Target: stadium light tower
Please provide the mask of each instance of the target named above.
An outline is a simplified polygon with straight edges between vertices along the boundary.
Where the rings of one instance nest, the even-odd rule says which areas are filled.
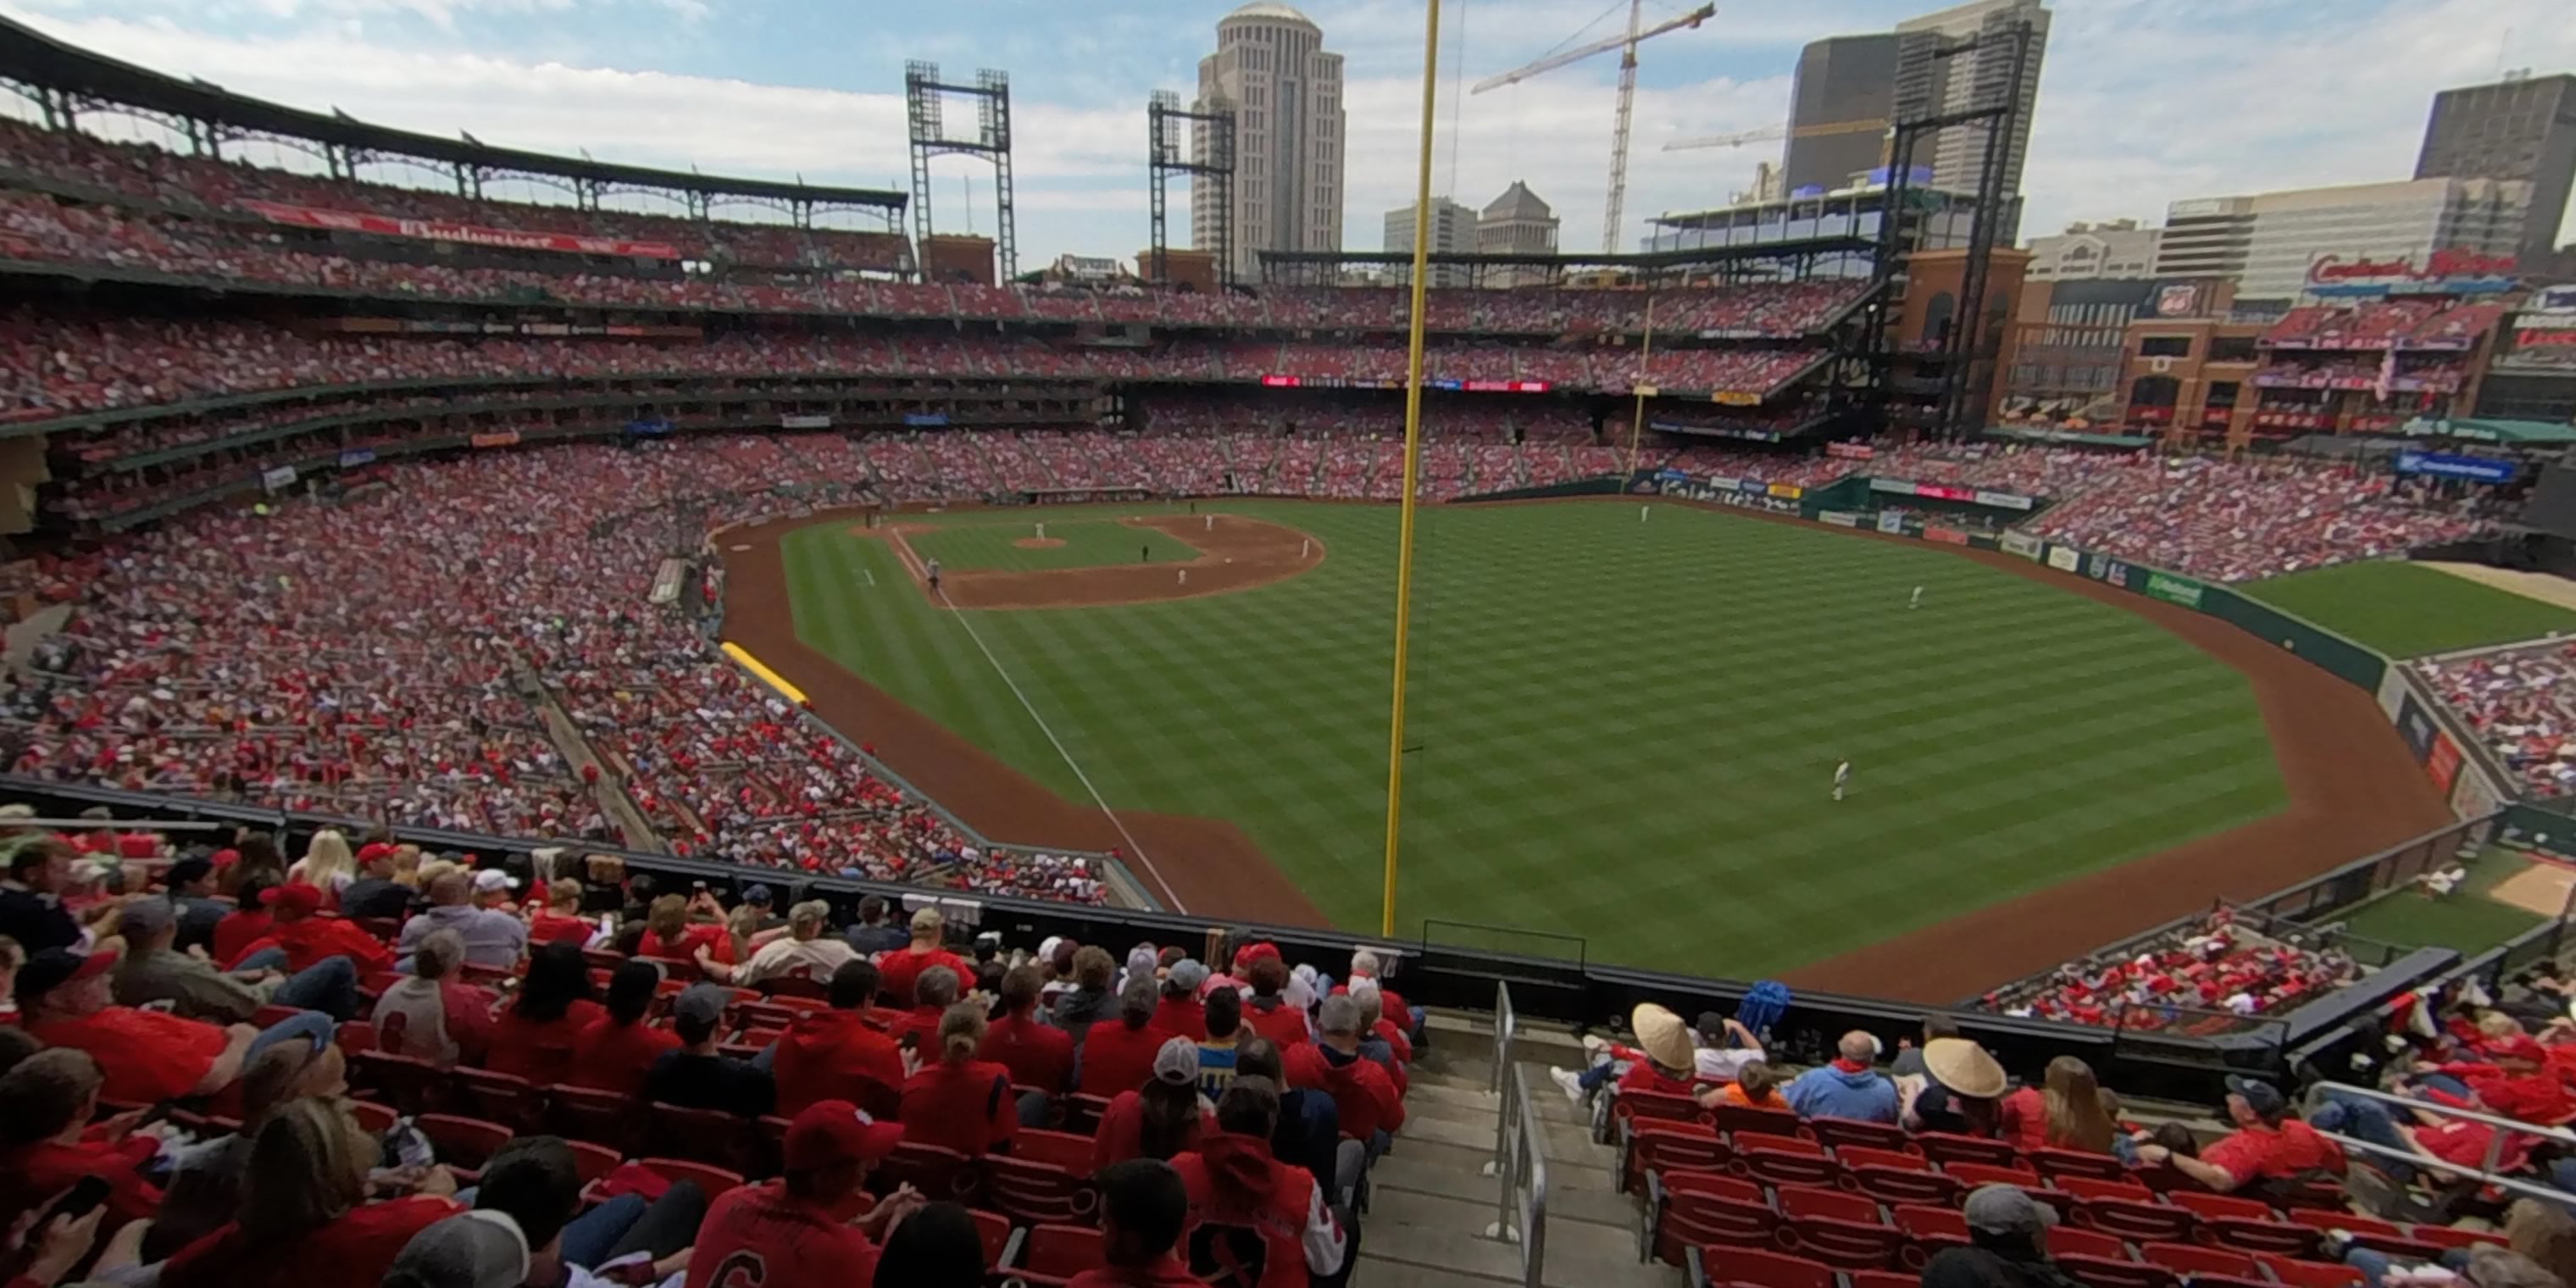
[[[938,64],[914,59],[905,66],[913,197],[917,243],[933,236],[929,161],[934,155],[965,154],[989,161],[994,166],[997,210],[996,244],[1001,280],[1008,282],[1018,276],[1011,152],[1012,138],[1008,73],[993,69],[979,69],[973,85],[942,82]],[[944,132],[943,99],[952,94],[977,99],[977,132],[972,138],[951,138]]]
[[[1626,34],[1545,57],[1522,67],[1490,77],[1473,85],[1471,93],[1481,94],[1610,50],[1621,50],[1622,57],[1605,216],[1603,250],[1606,255],[1618,253],[1622,222],[1637,68],[1637,49],[1640,42],[1678,30],[1695,29],[1715,13],[1715,4],[1704,4],[1678,17],[1641,30],[1642,0],[1630,0]]]
[[[1208,101],[1202,108],[1182,109],[1176,93],[1156,89],[1148,100],[1151,251],[1145,274],[1154,285],[1168,282],[1168,185],[1173,174],[1191,176],[1191,183],[1208,182],[1214,191],[1212,202],[1193,201],[1192,244],[1204,250],[1213,242],[1220,285],[1231,285],[1234,279],[1233,184],[1236,168],[1236,116],[1231,104],[1221,98]],[[1205,148],[1185,150],[1179,132],[1185,123],[1189,136],[1205,139]],[[1211,227],[1198,227],[1196,211],[1207,210]]]

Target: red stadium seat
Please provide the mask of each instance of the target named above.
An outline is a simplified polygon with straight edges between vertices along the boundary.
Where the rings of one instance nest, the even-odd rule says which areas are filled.
[[[560,1084],[545,1089],[547,1122],[555,1133],[574,1140],[585,1141],[623,1153],[629,1152],[643,1114],[639,1100],[613,1092]]]
[[[523,1132],[533,1132],[541,1125],[544,1109],[544,1097],[537,1087],[524,1078],[480,1069],[460,1067],[452,1071],[455,1081],[453,1100],[459,1106],[486,1120],[504,1124]]]
[[[614,1150],[585,1141],[567,1139],[566,1144],[572,1152],[580,1181],[585,1188],[613,1173],[622,1163],[622,1157]]]
[[[2323,1233],[2309,1226],[2271,1220],[2252,1220],[2222,1216],[2200,1218],[2197,1234],[2200,1242],[2250,1253],[2302,1258],[2314,1256],[2322,1246]]]
[[[2214,1275],[2243,1279],[2261,1280],[2263,1275],[2258,1263],[2248,1254],[2187,1244],[2164,1242],[2143,1242],[2138,1247],[2140,1259],[2194,1277]]]
[[[1843,1174],[1842,1165],[1824,1153],[1821,1147],[1810,1142],[1770,1136],[1750,1135],[1735,1138],[1736,1154],[1732,1169],[1768,1185],[1835,1186]],[[1808,1146],[1804,1149],[1780,1148],[1792,1144]]]
[[[689,1180],[698,1185],[710,1202],[746,1183],[739,1173],[690,1160],[659,1158],[645,1158],[638,1161],[641,1166],[671,1181]]]
[[[1107,1097],[1075,1093],[1062,1098],[1063,1131],[1080,1135],[1095,1135],[1101,1117],[1110,1102]]]
[[[1808,1132],[1817,1140],[1841,1153],[1847,1148],[1856,1147],[1892,1153],[1920,1155],[1909,1134],[1894,1125],[1825,1116],[1804,1119]]]
[[[2259,1200],[2204,1191],[2179,1191],[2165,1195],[2165,1201],[2175,1206],[2186,1208],[2205,1220],[2221,1218],[2261,1221],[2275,1220],[2275,1213],[2269,1205]]]
[[[1699,1106],[1692,1097],[1646,1090],[1619,1090],[1612,1096],[1611,1113],[1613,1123],[1637,1120],[1705,1124],[1713,1122],[1711,1112]]]
[[[883,1170],[891,1182],[910,1185],[934,1201],[946,1200],[974,1206],[980,1190],[980,1174],[974,1160],[952,1150],[905,1140],[885,1161]]]
[[[1731,1149],[1709,1129],[1692,1125],[1633,1119],[1622,1127],[1622,1152],[1625,1160],[1616,1177],[1623,1192],[1635,1189],[1648,1170],[1718,1173],[1727,1169],[1734,1155]]]
[[[2041,1188],[2041,1179],[2036,1172],[2028,1168],[1960,1162],[1944,1164],[1943,1170],[1969,1188],[1998,1184],[2018,1186],[2036,1192]]]
[[[516,1135],[513,1128],[503,1124],[452,1115],[431,1113],[418,1116],[413,1122],[431,1142],[437,1161],[463,1174],[479,1173],[492,1154]]]
[[[2121,1239],[2101,1232],[2068,1225],[2060,1225],[2048,1229],[2045,1235],[2046,1247],[2052,1256],[2085,1256],[2111,1260],[2130,1260],[2128,1248]]]
[[[1905,1204],[1947,1207],[1957,1204],[1965,1189],[1959,1178],[1940,1172],[1867,1164],[1849,1166],[1845,1179],[1846,1187],[1884,1204]]]
[[[2053,1187],[2083,1200],[2116,1200],[2139,1203],[2154,1203],[2157,1197],[2142,1185],[2124,1181],[2110,1181],[2078,1176],[2060,1176],[2052,1179]]]
[[[1994,1167],[2016,1167],[2019,1163],[2017,1152],[2007,1143],[1975,1137],[1946,1133],[1926,1132],[1915,1134],[1913,1141],[1923,1154],[1946,1169],[1955,1164],[1973,1164]]]
[[[2266,1268],[2277,1282],[2290,1288],[2354,1288],[2367,1278],[2358,1268],[2344,1264],[2306,1260],[2261,1253],[2255,1253],[2255,1260]]]
[[[1760,1188],[1740,1179],[1697,1173],[1647,1173],[1645,1248],[1667,1263],[1681,1264],[1686,1248],[1702,1244],[1726,1244],[1751,1247],[1771,1247],[1780,1217],[1763,1199]]]
[[[1856,1145],[1836,1145],[1834,1153],[1848,1167],[1876,1166],[1899,1170],[1928,1173],[1934,1170],[1930,1161],[1915,1153]]]
[[[2471,1230],[2416,1222],[2408,1228],[2411,1236],[2422,1242],[2445,1248],[2473,1248],[2479,1246],[2507,1247],[2508,1243],[2503,1235],[2495,1232]]]
[[[1778,1239],[1784,1248],[1838,1269],[1869,1270],[1893,1267],[1908,1239],[1905,1232],[1882,1221],[1875,1203],[1860,1196],[1799,1186],[1781,1186],[1775,1195],[1783,1220]]]
[[[2053,1257],[2057,1267],[2090,1288],[2177,1288],[2178,1280],[2174,1272],[2166,1268],[2124,1259],[2118,1260],[2075,1255]]]
[[[390,1106],[363,1100],[349,1102],[351,1111],[363,1129],[371,1134],[380,1135],[395,1126],[401,1116]]]
[[[1761,1108],[1721,1103],[1709,1111],[1713,1124],[1731,1139],[1743,1136],[1763,1136],[1811,1139],[1797,1115],[1787,1110]],[[1741,1149],[1743,1140],[1734,1140]]]
[[[2077,1178],[2137,1185],[2127,1169],[2119,1160],[2108,1155],[2068,1149],[2044,1148],[2026,1154],[2026,1161],[2043,1176],[2055,1181]]]
[[[1023,1265],[1012,1268],[1012,1277],[1041,1288],[1064,1284],[1076,1275],[1105,1266],[1105,1252],[1099,1231],[1085,1227],[1042,1224],[1029,1229],[1022,1253]]]
[[[759,1146],[763,1138],[744,1117],[722,1110],[689,1108],[654,1102],[644,1110],[651,1124],[650,1139],[656,1152],[666,1157],[686,1159],[740,1175],[755,1174],[764,1170]]]
[[[374,1095],[407,1117],[444,1109],[451,1081],[449,1072],[425,1059],[379,1051],[360,1052],[350,1059],[351,1083],[368,1087]]]
[[[1013,1228],[1009,1219],[995,1212],[975,1210],[969,1213],[975,1223],[986,1269],[990,1271],[1002,1266],[1010,1250]]]
[[[2173,1206],[2116,1199],[2084,1201],[2075,1208],[2076,1223],[2134,1242],[2181,1242],[2191,1239],[2196,1219],[2189,1210]]]
[[[1712,1286],[1747,1285],[1751,1288],[1836,1288],[1837,1275],[1832,1267],[1802,1257],[1719,1244],[1690,1247],[1689,1256],[1694,1283],[1704,1282]]]

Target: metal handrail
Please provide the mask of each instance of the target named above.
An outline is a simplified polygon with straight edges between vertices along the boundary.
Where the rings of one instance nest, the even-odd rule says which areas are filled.
[[[2557,1202],[2564,1200],[2563,1192],[2497,1174],[2496,1169],[2509,1133],[2567,1145],[2576,1145],[2576,1133],[2565,1128],[2537,1125],[2474,1110],[2346,1084],[2318,1083],[2309,1088],[2302,1100],[2302,1115],[2311,1119],[2328,1101],[2329,1091],[2450,1118],[2479,1123],[2493,1129],[2478,1169],[2463,1169],[2419,1154],[2330,1132],[2318,1133],[2345,1147],[2401,1161],[2417,1167],[2457,1174],[2472,1174],[2487,1183],[2503,1186],[2532,1197]]]
[[[1493,1024],[1495,1041],[1492,1070],[1489,1076],[1489,1093],[1500,1093],[1503,1089],[1506,1068],[1511,1064],[1511,1051],[1516,1032],[1516,1012],[1512,1005],[1507,983],[1498,980]]]
[[[1515,1066],[1505,1083],[1499,1131],[1503,1144],[1486,1172],[1499,1177],[1496,1221],[1485,1229],[1485,1237],[1520,1244],[1523,1263],[1523,1288],[1539,1288],[1543,1278],[1548,1184],[1544,1144],[1530,1095],[1526,1071]]]

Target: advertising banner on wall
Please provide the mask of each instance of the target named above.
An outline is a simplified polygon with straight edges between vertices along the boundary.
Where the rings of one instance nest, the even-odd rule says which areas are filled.
[[[480,449],[512,446],[518,444],[521,440],[520,432],[514,429],[502,431],[479,433],[470,436],[468,441],[472,447]]]
[[[265,490],[273,493],[290,486],[295,482],[298,476],[296,468],[291,465],[281,465],[264,471],[261,476],[261,481]]]
[[[1963,546],[1968,544],[1968,535],[1964,530],[1928,525],[1924,529],[1922,535],[1926,541],[1944,544]]]
[[[2197,610],[2201,608],[2205,590],[2205,585],[2192,579],[2162,572],[2150,572],[2143,592],[2150,597]]]
[[[1904,528],[1904,516],[1900,513],[1891,511],[1879,514],[1877,520],[1877,528],[1881,533],[1902,535]]]
[[[1860,516],[1850,512],[1833,510],[1819,511],[1818,518],[1828,525],[1846,528],[1855,528],[1859,526],[1858,521]]]
[[[2041,558],[2045,544],[2038,539],[2018,532],[2006,532],[2000,536],[2000,548],[2007,553],[2034,560]]]
[[[2052,568],[2072,573],[2080,570],[2082,556],[2078,551],[2071,547],[2060,545],[2049,548],[2046,561]]]
[[[2459,749],[2447,733],[2435,730],[2425,763],[2426,772],[2437,789],[2447,797],[2459,773],[2462,757]]]
[[[358,448],[344,451],[340,454],[338,462],[340,469],[351,469],[374,462],[377,458],[377,452],[371,448]]]
[[[2399,473],[2458,479],[2489,483],[2511,482],[2518,474],[2517,466],[2510,462],[2485,458],[2410,450],[2401,450],[2397,455],[2394,468]]]
[[[2434,737],[2438,732],[2432,717],[2418,702],[2410,692],[2403,697],[2394,726],[2420,765],[2430,756]]]
[[[2115,585],[2127,586],[2130,569],[2126,563],[2100,554],[2087,556],[2085,572],[2087,576]]]

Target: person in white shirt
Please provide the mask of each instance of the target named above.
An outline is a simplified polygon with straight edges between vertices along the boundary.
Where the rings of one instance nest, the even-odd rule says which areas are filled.
[[[1721,1083],[1734,1083],[1745,1064],[1766,1061],[1765,1051],[1754,1034],[1738,1021],[1712,1011],[1700,1013],[1696,1027],[1698,1043],[1694,1055],[1695,1077]],[[1735,1045],[1726,1045],[1731,1038]]]
[[[788,935],[763,944],[746,962],[731,966],[714,961],[703,946],[696,952],[697,965],[711,978],[746,988],[781,976],[801,976],[826,986],[841,964],[858,959],[858,954],[843,938],[822,934],[830,915],[829,905],[820,899],[794,904],[789,911]]]
[[[1924,586],[1918,585],[1913,588],[1909,604],[1909,609],[1919,609],[1923,598]]]
[[[1847,759],[1839,762],[1834,772],[1833,781],[1832,799],[1838,802],[1844,799],[1851,773],[1851,764]]]

